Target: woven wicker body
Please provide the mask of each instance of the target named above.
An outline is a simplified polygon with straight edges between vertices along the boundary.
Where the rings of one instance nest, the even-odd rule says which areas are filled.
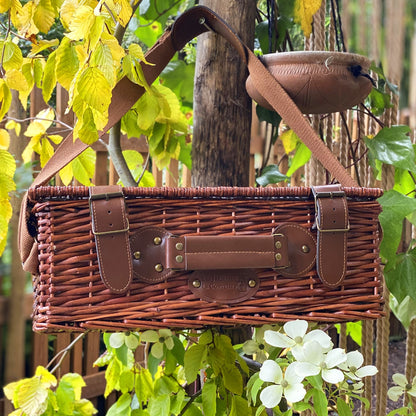
[[[29,191],[29,199],[35,204],[32,211],[37,219],[37,235],[40,263],[38,276],[34,276],[35,299],[33,321],[34,330],[45,332],[99,330],[126,330],[168,327],[173,328],[198,328],[210,325],[237,326],[282,322],[299,318],[320,322],[339,322],[381,317],[383,304],[378,253],[379,237],[378,215],[381,209],[376,199],[382,194],[379,189],[346,188],[350,221],[348,236],[347,275],[342,286],[334,289],[322,284],[314,268],[302,277],[290,278],[281,276],[278,270],[268,269],[258,270],[259,288],[254,297],[236,304],[226,305],[200,300],[188,288],[189,272],[177,273],[165,281],[153,284],[134,280],[126,295],[117,295],[110,292],[101,281],[91,226],[87,187],[40,187]],[[270,235],[278,224],[287,222],[296,223],[314,232],[315,208],[310,189],[301,187],[275,188],[228,188],[124,188],[131,234],[143,227],[152,226],[161,227],[176,235]]]

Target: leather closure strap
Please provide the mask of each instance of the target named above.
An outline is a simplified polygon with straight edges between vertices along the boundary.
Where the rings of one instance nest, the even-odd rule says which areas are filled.
[[[345,277],[347,258],[347,233],[349,229],[349,224],[348,209],[345,194],[342,190],[340,185],[325,185],[312,187],[313,194],[315,199],[315,225],[317,232],[317,253],[316,258],[317,272],[322,282],[327,286],[334,287],[341,285]]]
[[[275,235],[247,235],[215,236],[194,236],[170,237],[167,242],[167,255],[166,260],[168,268],[176,270],[207,270],[230,269],[273,268],[283,268],[288,267],[289,263],[287,245],[287,237],[282,234]]]
[[[127,291],[132,280],[132,260],[130,255],[129,230],[129,225],[122,188],[118,186],[98,186],[90,188],[90,199],[89,199],[92,222],[92,231],[94,235],[101,278],[106,287],[115,293],[123,293]]]

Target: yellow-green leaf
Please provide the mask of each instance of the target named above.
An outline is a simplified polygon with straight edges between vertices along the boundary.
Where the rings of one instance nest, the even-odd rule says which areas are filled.
[[[12,89],[19,91],[26,91],[29,87],[27,81],[25,77],[21,71],[17,69],[11,69],[6,72],[6,73],[4,78],[9,88]]]
[[[18,45],[14,43],[10,38],[9,40],[1,43],[2,49],[2,62],[3,66],[6,71],[13,69],[20,69],[23,62],[23,58],[22,53]]]
[[[14,158],[8,151],[0,149],[0,174],[4,176],[8,176],[9,178],[13,178],[15,171],[16,167],[16,163]]]
[[[284,131],[280,136],[283,146],[285,150],[286,154],[288,154],[296,149],[297,143],[299,142],[299,138],[293,130],[289,129],[289,130]]]
[[[21,381],[15,381],[17,382],[12,382],[3,387],[3,391],[4,391],[6,397],[11,401],[13,400],[14,393],[18,386],[20,382]],[[0,212],[1,213],[1,203],[0,205]],[[0,217],[3,216],[0,213],[0,216]]]
[[[12,0],[2,0],[0,3],[0,13],[4,13],[8,11],[11,8],[12,4]]]
[[[84,5],[78,7],[75,11],[69,24],[70,33],[66,34],[67,37],[72,40],[80,40],[88,37],[91,28],[94,22],[95,17],[93,9],[91,7]]]
[[[0,149],[3,150],[7,150],[9,146],[10,142],[10,136],[7,130],[3,129],[0,129]]]
[[[80,374],[74,373],[67,373],[62,376],[60,383],[62,382],[70,384],[73,388],[75,396],[75,400],[79,400],[81,397],[81,393],[82,387],[86,386],[86,384],[84,380]]]
[[[38,135],[32,137],[22,153],[22,159],[24,163],[27,163],[31,161],[33,153],[35,148],[37,148],[39,142],[42,136],[43,135]]]
[[[106,24],[105,17],[103,16],[96,16],[90,29],[87,37],[90,50],[91,49],[95,49],[100,39],[103,32],[104,25]]]
[[[21,124],[13,120],[8,120],[5,126],[7,130],[14,130],[16,135],[19,136],[20,134],[21,128]]]
[[[145,132],[152,128],[155,122],[156,118],[160,112],[160,107],[158,99],[152,94],[146,92],[138,101],[135,107],[137,112],[137,124],[139,128]]]
[[[35,35],[40,31],[35,24],[33,20],[33,16],[35,8],[33,0],[29,0],[23,7],[22,11],[17,16],[17,22],[16,26],[19,27],[19,34],[29,38],[30,36]]]
[[[25,379],[23,383],[19,387],[16,393],[16,397],[19,407],[23,410],[25,414],[33,416],[39,416],[45,411],[47,407],[47,403],[48,391],[46,387],[42,384],[39,378],[35,376],[29,379]]]
[[[33,75],[34,81],[37,87],[41,89],[42,83],[42,79],[45,65],[46,61],[42,58],[43,59],[36,58],[38,59],[33,59]]]
[[[76,74],[79,69],[79,65],[80,65],[76,51],[72,43],[69,39],[64,37],[60,45],[56,51],[56,78],[59,83],[67,90],[69,90],[72,81]]]
[[[107,112],[111,99],[111,89],[109,84],[102,72],[97,68],[89,67],[84,70],[79,79],[77,87],[78,93],[88,105],[95,109],[103,112]]]
[[[27,129],[24,134],[24,135],[28,137],[32,137],[40,134],[44,134],[50,126],[51,126],[55,116],[54,110],[51,107],[46,109],[42,110],[36,115],[34,120],[30,123]]]
[[[12,96],[9,88],[6,83],[4,79],[0,79],[0,120],[3,119],[4,115],[8,112],[12,100]]]
[[[47,135],[48,139],[52,141],[53,143],[58,145],[59,144],[60,144],[63,138],[61,135]]]
[[[24,90],[20,90],[19,93],[19,98],[24,109],[27,110],[28,101],[28,97],[30,94],[33,88],[34,84],[34,79],[32,71],[32,65],[31,60],[24,59],[27,61],[22,65],[21,71],[25,78],[27,83],[27,88]]]
[[[50,54],[47,61],[45,66],[44,71],[42,82],[42,93],[44,101],[47,102],[50,100],[53,91],[56,85],[56,75],[55,71],[56,61],[56,51]]]
[[[50,0],[39,0],[36,5],[36,9],[34,11],[33,20],[38,29],[44,33],[48,33],[51,27],[54,23],[56,15],[54,8]]]
[[[93,113],[91,108],[87,108],[84,112],[81,120],[78,120],[74,129],[74,138],[78,138],[82,141],[87,144],[91,144],[98,140],[98,133],[97,128],[94,121]]]
[[[116,38],[112,35],[104,31],[101,35],[101,42],[110,48],[113,58],[113,60],[120,64],[121,59],[126,55],[124,48],[121,47],[118,42]]]
[[[50,142],[47,138],[42,138],[41,140],[41,144],[40,159],[41,167],[44,167],[49,159],[51,158],[54,152],[54,149]]]
[[[70,24],[72,20],[72,18],[79,5],[79,4],[78,0],[65,0],[62,5],[60,9],[60,19],[65,29],[69,29]]]
[[[40,377],[41,381],[45,386],[45,387],[56,386],[57,382],[57,380],[55,376],[48,371],[45,367],[41,366],[37,366],[35,373],[35,377],[36,376]]]
[[[116,80],[116,67],[114,66],[114,62],[110,47],[107,45],[100,42],[92,55],[91,60],[91,65],[96,66],[101,70],[108,82],[110,86],[114,87]]]
[[[150,65],[154,65],[153,63],[149,63],[145,58],[145,55],[142,49],[139,44],[133,43],[129,46],[128,50],[130,55],[134,58],[145,63]]]
[[[294,9],[294,21],[299,24],[300,24],[305,36],[305,37],[309,37],[312,31],[313,15],[318,11],[321,6],[322,0],[295,0]]]
[[[28,55],[29,59],[35,56],[41,52],[47,49],[53,48],[59,45],[59,39],[47,40],[40,39],[36,41],[38,42],[32,44],[32,48],[30,53]]]
[[[73,175],[77,181],[86,186],[91,186],[92,184],[91,179],[93,178],[95,171],[96,154],[94,150],[88,147],[85,151],[72,162]]]
[[[116,3],[118,7],[116,7],[118,12],[117,15],[117,19],[124,28],[129,22],[132,15],[132,8],[128,0],[116,0],[115,3]]]
[[[63,168],[59,171],[59,175],[63,184],[63,185],[67,186],[70,185],[71,182],[73,177],[72,162],[70,162]]]

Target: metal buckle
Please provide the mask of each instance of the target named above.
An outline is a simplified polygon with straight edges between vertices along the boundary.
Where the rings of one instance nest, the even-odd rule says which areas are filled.
[[[97,200],[104,199],[108,200],[111,198],[121,197],[124,198],[124,194],[120,191],[118,192],[111,192],[98,194],[94,194],[90,195],[89,200]]]
[[[348,232],[350,229],[350,223],[348,222],[347,228],[343,229],[321,229],[317,221],[315,221],[315,223],[317,230],[324,233],[335,232]]]
[[[315,191],[314,188],[312,188],[313,192],[315,198],[328,198],[341,197],[345,197],[345,192],[343,191]]]

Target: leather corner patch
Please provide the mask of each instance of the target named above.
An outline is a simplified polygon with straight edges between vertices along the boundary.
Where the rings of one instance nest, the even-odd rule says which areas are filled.
[[[188,278],[188,286],[193,294],[199,298],[206,301],[222,304],[235,304],[246,300],[254,296],[260,286],[259,281],[254,270],[250,269],[244,269],[240,270],[202,270],[191,273]]]

